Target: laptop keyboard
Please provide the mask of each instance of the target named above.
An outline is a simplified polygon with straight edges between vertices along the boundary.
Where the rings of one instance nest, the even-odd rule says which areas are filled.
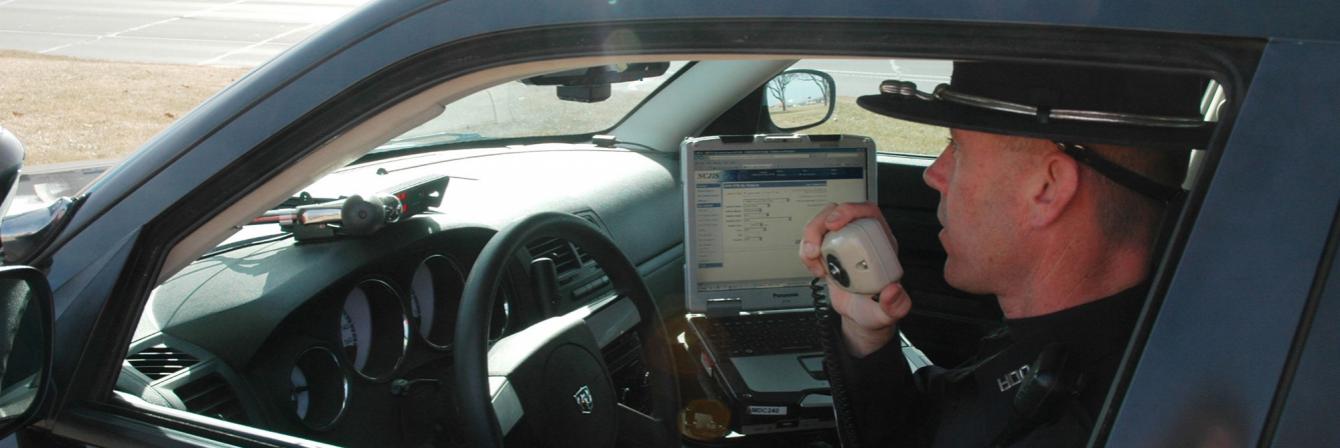
[[[743,356],[784,353],[820,351],[821,347],[818,337],[814,312],[788,312],[766,315],[719,317],[709,318],[702,321],[704,331],[718,353],[723,353],[729,356]]]

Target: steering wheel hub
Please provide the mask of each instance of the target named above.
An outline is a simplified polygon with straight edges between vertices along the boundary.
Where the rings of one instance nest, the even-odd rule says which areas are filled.
[[[617,434],[617,419],[615,413],[617,400],[610,379],[597,355],[576,344],[565,344],[551,351],[544,369],[543,390],[538,398],[543,408],[543,430],[550,441],[559,447],[600,446],[612,446]]]

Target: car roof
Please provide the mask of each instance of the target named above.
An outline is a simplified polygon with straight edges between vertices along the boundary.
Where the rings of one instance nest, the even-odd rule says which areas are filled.
[[[523,0],[482,1],[469,0],[448,2],[431,9],[478,18],[472,22],[480,29],[503,29],[518,26],[535,26],[598,21],[724,18],[763,18],[794,19],[825,18],[923,20],[1010,23],[1174,32],[1225,36],[1314,40],[1335,40],[1340,34],[1333,21],[1340,16],[1340,3],[1302,0],[1224,2],[1211,0],[1185,0],[1173,2],[1139,1],[1094,1],[1082,2],[1047,0],[956,0],[815,2],[810,0],[746,1],[717,2],[701,1],[664,2],[601,0],[554,3]],[[515,11],[530,11],[534,14],[516,14]]]

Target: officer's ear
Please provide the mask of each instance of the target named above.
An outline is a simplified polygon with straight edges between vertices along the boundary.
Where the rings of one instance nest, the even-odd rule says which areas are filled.
[[[1045,227],[1057,221],[1074,202],[1078,191],[1079,184],[1080,168],[1077,161],[1059,151],[1051,150],[1043,153],[1039,158],[1034,174],[1031,178],[1029,202],[1030,211],[1029,222],[1035,227]]]

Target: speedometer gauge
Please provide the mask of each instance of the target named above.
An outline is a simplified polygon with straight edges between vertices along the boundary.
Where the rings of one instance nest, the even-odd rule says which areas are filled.
[[[443,255],[432,255],[420,262],[414,272],[411,284],[411,302],[415,309],[418,319],[418,332],[430,346],[439,349],[446,349],[450,347],[465,279],[462,272],[453,261]]]
[[[347,293],[341,305],[338,326],[339,343],[343,357],[355,372],[368,379],[378,381],[387,379],[398,367],[406,352],[409,335],[409,320],[402,300],[391,285],[378,279],[369,279],[361,282]]]
[[[349,349],[353,349],[357,347],[357,330],[356,330],[352,320],[347,312],[342,310],[341,313],[341,337],[342,347]]]
[[[360,344],[359,335],[372,336],[373,320],[367,294],[361,286],[349,292],[344,302],[341,314],[341,343],[347,359],[351,360],[354,368],[361,371],[366,365],[370,346],[366,343]]]

